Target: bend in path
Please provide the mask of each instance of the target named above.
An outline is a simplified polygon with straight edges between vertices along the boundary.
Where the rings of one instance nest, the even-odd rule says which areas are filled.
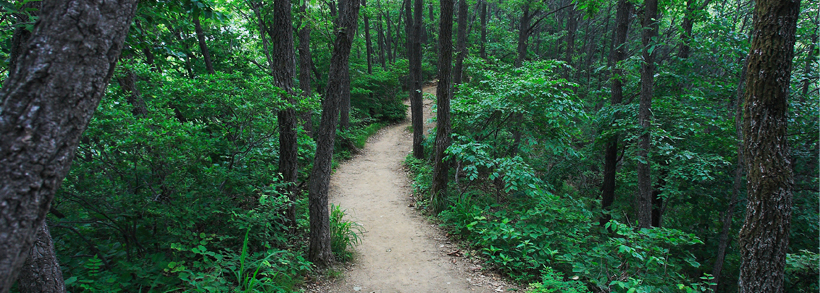
[[[346,210],[347,218],[362,225],[366,231],[363,235],[361,244],[356,247],[356,256],[352,267],[344,273],[344,277],[336,281],[327,288],[319,288],[320,292],[499,292],[509,289],[503,282],[484,275],[480,272],[481,266],[447,254],[457,250],[436,226],[429,223],[412,208],[411,187],[402,163],[412,148],[412,134],[407,131],[409,124],[408,120],[403,123],[387,127],[371,139],[361,154],[339,166],[331,180],[330,201]],[[434,101],[425,100],[425,120],[429,120],[429,107]],[[435,92],[433,88],[425,88],[425,92]]]

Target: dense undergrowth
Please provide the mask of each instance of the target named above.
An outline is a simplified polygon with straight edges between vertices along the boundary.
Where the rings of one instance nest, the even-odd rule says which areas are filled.
[[[297,226],[292,232],[283,216],[289,200],[277,191],[282,184],[278,169],[278,131],[275,112],[286,106],[269,76],[240,71],[187,78],[153,72],[147,66],[131,65],[126,68],[135,73],[147,111],[143,116],[135,114],[131,93],[113,83],[83,137],[70,173],[56,196],[49,222],[69,292],[291,292],[314,267],[306,259],[308,221],[306,191],[296,200]],[[347,158],[381,127],[404,118],[405,107],[398,98],[397,71],[378,70],[376,74],[355,79],[351,129],[338,132],[335,161]],[[343,221],[344,211],[336,206],[332,211],[333,250],[339,261],[350,259],[349,247],[358,241],[354,223]],[[299,127],[299,182],[306,182],[312,164],[315,145],[313,138]],[[320,115],[319,96],[297,100],[296,112],[311,112],[316,124]]]
[[[447,150],[451,181],[444,202],[430,202],[428,194],[432,175],[432,162],[407,156],[406,163],[414,177],[414,191],[422,200],[417,206],[432,212],[454,236],[463,240],[492,265],[518,282],[531,283],[531,292],[705,292],[711,282],[710,268],[720,223],[717,218],[731,184],[734,124],[712,119],[717,115],[727,115],[725,109],[695,106],[709,97],[692,96],[681,99],[668,96],[658,98],[655,114],[658,127],[653,129],[654,170],[667,173],[659,189],[665,201],[662,226],[649,229],[637,229],[632,194],[636,193],[634,143],[639,134],[635,124],[637,108],[633,105],[606,106],[578,99],[576,92],[584,90],[560,77],[571,70],[560,61],[527,62],[520,68],[490,64],[474,59],[469,62],[470,82],[459,86],[452,103],[453,143]],[[610,213],[613,220],[601,227],[598,220],[601,215],[598,180],[603,142],[615,131],[620,132],[627,147],[622,156],[615,207]],[[793,292],[809,292],[818,286],[815,280],[801,279],[817,269],[805,265],[805,260],[816,258],[817,242],[808,243],[799,234],[817,232],[815,221],[799,217],[794,220],[789,282]],[[740,256],[730,250],[725,269],[736,273]],[[429,153],[434,144],[434,135],[428,135],[425,148]],[[804,206],[797,202],[795,210],[816,208],[815,203]],[[742,221],[742,213],[734,217]]]

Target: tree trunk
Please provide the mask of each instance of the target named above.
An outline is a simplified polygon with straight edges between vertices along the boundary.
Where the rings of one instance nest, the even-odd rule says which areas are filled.
[[[639,110],[639,124],[642,133],[639,138],[638,181],[639,190],[638,211],[638,219],[640,228],[650,228],[651,224],[652,194],[650,167],[650,147],[651,105],[654,87],[654,77],[655,65],[654,63],[655,51],[650,52],[648,47],[652,44],[652,39],[658,35],[658,15],[657,11],[658,5],[658,0],[647,0],[645,3],[644,18],[642,22],[643,29],[642,34],[643,55],[644,61],[641,67],[641,86]]]
[[[466,48],[467,30],[468,5],[465,0],[459,0],[458,21],[456,59],[453,71],[453,84],[457,85],[462,83],[463,75],[463,62],[468,52]]]
[[[383,18],[380,14],[379,21],[377,26],[378,34],[379,56],[379,60],[382,67],[385,72],[387,70],[386,53],[387,49],[387,44],[382,25],[383,21]]]
[[[744,108],[744,157],[746,161],[748,202],[745,222],[739,233],[741,261],[739,283],[740,292],[783,292],[784,275],[789,239],[793,184],[793,179],[787,135],[788,113],[788,101],[795,37],[800,1],[778,0],[758,0],[755,4],[753,37],[748,58],[747,81]]]
[[[413,154],[416,159],[424,159],[424,149],[422,144],[424,139],[423,115],[422,73],[421,69],[422,63],[421,40],[421,36],[423,28],[423,0],[415,0],[414,4],[413,31],[412,61],[411,68],[411,75],[413,80],[411,91],[411,117],[413,129]]]
[[[816,83],[816,78],[812,78],[813,64],[816,64],[818,54],[820,54],[820,52],[818,52],[816,44],[818,40],[818,30],[820,30],[820,24],[815,24],[816,26],[814,33],[810,36],[810,43],[808,51],[808,57],[805,64],[804,71],[804,77],[801,89],[801,99],[805,100],[808,94],[809,90],[809,86],[814,79]]]
[[[274,0],[273,5],[274,20],[270,30],[273,49],[271,53],[274,81],[275,85],[287,93],[281,98],[288,104],[277,112],[277,118],[279,133],[279,171],[283,177],[283,182],[288,184],[279,191],[287,195],[290,201],[286,211],[286,215],[292,232],[296,227],[296,220],[295,203],[298,192],[297,183],[298,170],[297,161],[298,146],[297,139],[296,123],[297,119],[295,110],[292,106],[295,102],[293,96],[294,92],[295,64],[295,55],[291,8],[291,0]]]
[[[350,96],[350,84],[349,63],[342,65],[345,67],[341,77],[342,81],[340,106],[340,129],[344,131],[348,130],[350,126],[351,97]]]
[[[343,80],[342,76],[347,67],[352,43],[355,36],[359,9],[359,0],[340,0],[341,9],[337,33],[331,57],[326,95],[322,103],[322,116],[317,137],[317,146],[313,169],[311,171],[309,189],[309,207],[310,223],[308,256],[310,261],[319,267],[326,267],[332,263],[334,259],[330,247],[330,235],[328,203],[328,194],[334,143],[336,132],[336,125],[339,109]]]
[[[686,0],[686,10],[684,14],[684,18],[681,27],[682,25],[683,32],[681,36],[681,42],[679,48],[678,57],[684,59],[688,59],[690,52],[690,45],[692,33],[693,25],[693,15],[695,12],[695,0]]]
[[[306,99],[312,95],[311,78],[310,71],[312,67],[312,59],[310,47],[310,36],[312,28],[306,19],[305,19],[298,33],[299,43],[299,63],[300,67],[299,78],[300,89],[302,90],[302,96]],[[303,129],[310,135],[314,132],[313,127],[312,115],[311,111],[302,112]],[[306,9],[308,0],[304,0],[300,8],[300,13],[306,18]]]
[[[485,46],[487,42],[487,4],[486,0],[481,0],[480,13],[481,31],[480,54],[481,58],[487,60],[486,48]]]
[[[391,21],[389,15],[386,18],[387,31],[386,42],[386,48],[388,56],[387,56],[391,63],[395,63],[395,54],[392,48],[394,48],[393,44],[392,27]]]
[[[408,78],[406,82],[405,86],[410,92],[411,104],[412,108],[413,96],[413,84],[415,79],[413,67],[415,63],[413,59],[415,56],[413,53],[414,25],[412,9],[413,7],[413,0],[404,0],[403,4],[404,6],[404,18],[406,19],[405,26],[406,48],[407,52],[408,66]]]
[[[737,99],[734,117],[737,141],[737,163],[734,176],[734,181],[732,193],[727,209],[721,214],[721,220],[722,224],[721,231],[719,238],[718,250],[712,272],[713,279],[710,288],[713,292],[717,292],[720,283],[720,279],[726,253],[729,243],[729,234],[731,227],[734,214],[734,208],[739,196],[742,183],[743,168],[744,164],[743,155],[743,143],[742,112],[743,92],[747,70],[748,63],[748,59],[745,60],[739,81],[736,92],[736,99]]]
[[[193,18],[195,26],[195,32],[198,42],[207,70],[210,75],[215,73],[208,48],[206,43],[204,33],[200,22],[199,13],[198,9],[197,12],[193,14]]]
[[[368,74],[372,74],[372,55],[373,51],[370,33],[370,28],[369,19],[366,13],[363,19],[364,24],[366,44],[366,48],[367,70]],[[362,6],[366,8],[366,0],[362,0]]]
[[[439,53],[438,64],[439,72],[438,74],[439,82],[437,86],[437,118],[434,167],[433,174],[433,179],[431,190],[433,198],[441,199],[445,196],[448,180],[449,164],[443,160],[445,156],[444,151],[451,145],[451,126],[450,117],[451,77],[452,47],[453,2],[453,0],[440,0],[440,16]]]
[[[104,93],[115,67],[136,8],[136,0],[75,0],[44,2],[30,40],[15,62],[16,66],[0,90],[0,148],[0,208],[0,239],[0,292],[8,292],[17,276],[35,239],[36,232],[42,226],[54,195],[68,171],[80,138]]]
[[[525,58],[527,54],[527,43],[529,35],[529,29],[530,23],[532,16],[530,12],[528,5],[524,10],[520,20],[519,27],[518,39],[517,48],[517,57],[514,63],[514,67],[521,67]]]
[[[568,17],[567,24],[567,29],[566,46],[567,50],[565,52],[565,61],[568,65],[572,65],[572,58],[575,52],[575,43],[576,33],[578,26],[577,13],[574,8],[569,9],[567,13]]]
[[[56,293],[66,292],[64,281],[61,269],[57,260],[52,240],[45,220],[37,232],[36,239],[28,253],[28,257],[21,269],[17,283],[20,293],[39,293],[43,292]]]
[[[133,71],[123,66],[124,76],[117,78],[117,82],[124,91],[128,92],[127,101],[133,107],[132,112],[133,115],[140,118],[145,117],[148,113],[146,104],[139,90],[136,85],[137,78]],[[121,63],[131,59],[129,56],[128,58],[124,58],[120,61]]]
[[[622,77],[624,73],[620,62],[626,59],[627,55],[626,44],[633,4],[627,0],[620,0],[617,5],[615,35],[612,43],[615,49],[611,50],[609,65],[612,69],[611,90],[611,102],[612,106],[619,105],[623,99],[623,84]],[[618,144],[619,135],[615,134],[609,141],[605,151],[604,176],[602,190],[602,209],[604,213],[599,221],[602,226],[612,219],[608,212],[615,198]],[[618,119],[617,112],[614,119]]]

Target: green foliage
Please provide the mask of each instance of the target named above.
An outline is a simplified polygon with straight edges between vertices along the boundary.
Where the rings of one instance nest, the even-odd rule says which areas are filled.
[[[336,205],[331,204],[330,215],[331,250],[334,254],[337,260],[344,262],[351,260],[353,256],[352,248],[361,242],[360,236],[363,232],[363,227],[357,223],[344,219],[346,212]]]
[[[586,293],[590,291],[579,281],[577,275],[569,280],[565,281],[562,273],[556,272],[551,268],[547,267],[542,272],[541,282],[530,284],[529,291],[531,293]]]

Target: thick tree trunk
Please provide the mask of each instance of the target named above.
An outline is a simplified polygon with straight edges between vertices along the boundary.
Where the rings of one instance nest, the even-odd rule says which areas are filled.
[[[654,63],[655,51],[650,52],[648,49],[652,41],[658,34],[658,0],[647,0],[645,3],[644,18],[642,22],[643,29],[642,36],[643,54],[644,62],[641,68],[641,86],[639,110],[639,125],[642,133],[639,138],[638,184],[639,188],[638,213],[639,226],[642,228],[650,228],[651,224],[652,196],[652,192],[650,168],[650,149],[651,105],[654,87],[654,77],[655,65]]]
[[[64,281],[61,269],[57,260],[53,243],[45,220],[37,232],[36,240],[29,251],[28,256],[22,268],[17,282],[20,293],[40,293],[44,292],[53,293],[57,293],[66,292]]]
[[[274,82],[276,86],[286,91],[286,95],[282,97],[288,105],[282,109],[278,109],[277,118],[279,133],[279,171],[283,177],[283,182],[288,184],[279,191],[287,195],[290,201],[286,210],[286,214],[291,230],[295,229],[296,223],[295,201],[298,193],[297,182],[298,171],[297,160],[298,147],[296,125],[297,119],[295,109],[291,106],[295,104],[294,98],[295,58],[291,6],[291,0],[274,0],[273,5],[274,20],[270,30],[273,49],[271,53]]]
[[[209,74],[213,74],[215,73],[210,54],[205,40],[205,36],[200,22],[199,14],[198,12],[193,14],[193,19],[195,26],[195,32],[201,52],[202,53],[206,68]]]
[[[343,87],[343,80],[342,76],[347,67],[352,43],[355,36],[359,9],[359,0],[339,0],[343,8],[340,13],[339,24],[331,57],[326,95],[322,103],[322,116],[317,137],[317,147],[309,187],[309,207],[310,223],[308,256],[310,261],[318,267],[326,267],[332,263],[334,259],[330,247],[330,235],[328,203],[328,193],[337,119],[339,112],[339,104]]]
[[[788,113],[788,100],[796,30],[800,1],[782,0],[758,0],[755,4],[753,37],[748,58],[747,81],[744,108],[744,157],[746,161],[748,202],[745,222],[740,231],[739,240],[741,259],[739,286],[741,293],[762,292],[783,292],[784,275],[789,239],[793,186],[793,179],[787,135]]]
[[[414,4],[413,31],[412,61],[411,70],[411,75],[413,79],[411,91],[411,117],[413,129],[413,153],[415,158],[420,159],[424,159],[424,149],[422,144],[424,139],[423,116],[422,73],[421,68],[422,64],[421,39],[423,20],[423,0],[415,0]]]
[[[453,71],[453,84],[457,85],[462,83],[463,75],[463,62],[468,52],[466,48],[467,36],[467,28],[468,6],[465,0],[459,0],[458,22],[456,54],[456,59]]]
[[[615,35],[612,43],[614,48],[611,52],[609,65],[612,69],[611,90],[611,103],[613,106],[618,105],[623,101],[623,70],[620,62],[626,59],[627,55],[626,41],[628,34],[630,20],[630,16],[632,12],[632,3],[627,0],[619,0],[616,15]],[[616,133],[608,142],[605,153],[604,176],[602,190],[602,210],[604,213],[599,221],[602,226],[611,220],[611,216],[607,213],[610,209],[615,198],[617,161],[618,154],[618,136]],[[616,113],[615,120],[619,117]]]
[[[310,47],[310,36],[312,28],[305,18],[298,33],[299,43],[299,63],[300,67],[299,78],[300,89],[302,90],[302,95],[305,99],[312,95],[311,78],[310,71],[312,67],[312,59]],[[305,130],[309,136],[314,132],[313,128],[312,113],[309,111],[305,111],[301,116],[304,131]],[[300,8],[300,13],[305,17],[306,13],[307,1],[309,0],[304,0]]]
[[[452,49],[453,4],[453,0],[440,0],[440,24],[439,43],[438,74],[439,82],[437,86],[437,118],[434,166],[433,175],[433,180],[431,188],[432,197],[440,199],[444,197],[447,189],[449,166],[448,162],[444,161],[445,156],[444,152],[451,144],[450,100],[451,96],[451,75]]]
[[[68,171],[80,138],[104,93],[115,67],[136,8],[136,0],[75,0],[71,1],[48,1],[44,3],[30,40],[16,61],[16,67],[9,75],[0,91],[0,152],[0,208],[0,262],[0,292],[8,292],[17,276],[35,239],[36,232],[42,226],[55,192]]]
[[[734,214],[734,208],[741,191],[744,162],[743,157],[742,107],[746,74],[747,73],[748,59],[743,65],[743,67],[737,87],[736,94],[737,101],[734,115],[737,143],[737,163],[734,176],[734,181],[732,193],[725,211],[721,213],[721,220],[722,224],[721,231],[719,238],[718,250],[712,272],[713,279],[710,288],[713,292],[717,292],[720,282],[723,265],[725,260],[726,250],[729,244],[729,234],[731,227]]]

